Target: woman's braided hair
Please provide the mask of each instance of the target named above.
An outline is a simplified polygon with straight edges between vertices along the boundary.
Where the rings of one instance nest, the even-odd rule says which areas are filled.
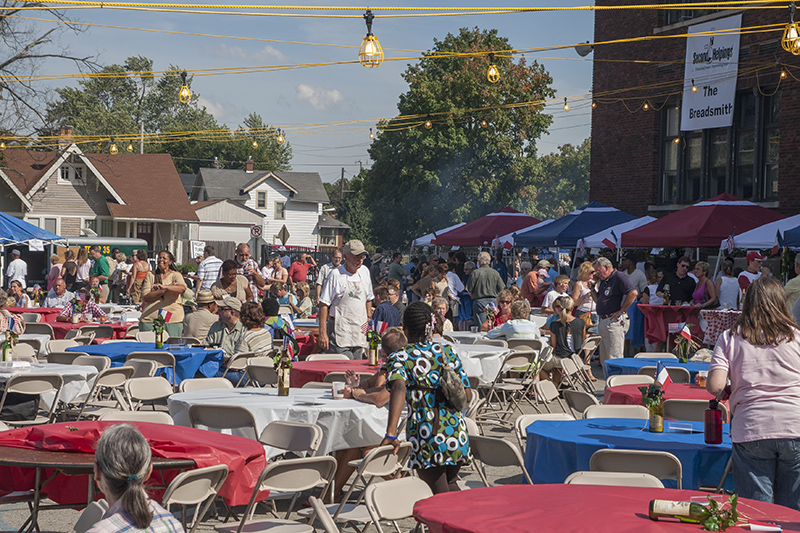
[[[421,301],[417,301],[408,305],[403,316],[403,326],[410,343],[416,343],[426,341],[432,332],[434,317],[431,307],[427,304]]]

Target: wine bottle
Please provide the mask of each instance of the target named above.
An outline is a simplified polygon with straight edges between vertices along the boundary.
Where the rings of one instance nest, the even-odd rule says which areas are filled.
[[[652,521],[661,518],[671,518],[678,519],[682,522],[691,523],[701,523],[711,515],[708,510],[703,504],[687,501],[679,501],[659,500],[655,499],[650,501],[649,508],[649,517]]]
[[[280,359],[277,370],[278,378],[278,396],[289,396],[290,381],[291,363],[288,353],[284,350]]]
[[[710,444],[722,444],[722,411],[718,408],[718,399],[711,399],[709,403],[709,407],[705,412],[704,424],[705,434],[705,443]]]

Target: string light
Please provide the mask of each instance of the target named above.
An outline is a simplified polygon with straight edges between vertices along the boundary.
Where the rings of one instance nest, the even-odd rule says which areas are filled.
[[[113,137],[110,140],[111,143],[109,151],[111,155],[117,155],[118,153],[118,149]]]
[[[125,149],[130,153],[132,153],[134,148],[132,144],[130,142]]]
[[[6,148],[6,144],[4,142],[0,142],[0,150],[5,150]]]
[[[672,143],[677,145],[678,144],[680,143],[680,139],[679,137],[675,137],[672,141]]]
[[[795,55],[800,55],[800,29],[794,21],[795,4],[792,1],[789,7],[790,13],[790,23],[785,28],[781,41],[783,49]]]
[[[646,100],[643,105],[643,110],[647,111],[648,109],[649,111],[649,104]]]
[[[787,79],[788,75],[785,69],[782,69],[780,75],[780,79],[783,80]]]
[[[692,85],[691,89],[692,93],[696,93],[698,92],[698,88],[696,87],[694,79],[692,79]]]
[[[258,148],[258,144],[257,140],[254,139],[252,142],[252,146],[255,150],[256,149]]]
[[[367,34],[363,39],[359,51],[358,58],[360,63],[367,68],[376,68],[381,65],[384,59],[384,54],[381,46],[378,40],[372,33],[372,24],[374,16],[371,10],[367,10],[363,17],[365,19],[367,28]]]
[[[371,128],[369,128],[369,139],[372,140],[374,139],[373,129]]]
[[[594,109],[596,109],[597,105],[597,103],[593,100],[591,104],[591,108]]]
[[[276,141],[279,145],[283,145],[285,141],[285,138],[280,128],[278,129],[277,130],[277,136]]]
[[[564,100],[564,104],[563,108],[564,112],[568,112],[570,111],[570,107],[567,100],[567,97],[565,97]]]
[[[431,130],[433,124],[431,119],[429,115],[425,120],[424,125],[425,129]]]
[[[495,53],[489,53],[489,66],[487,72],[487,80],[491,83],[497,83],[500,78],[500,74],[495,64]]]
[[[187,84],[187,74],[185,71],[181,73],[182,83],[179,94],[179,99],[181,103],[189,103],[191,99],[191,92]]]
[[[488,125],[488,123],[486,119],[482,119],[480,122],[480,126],[483,128],[486,128]]]

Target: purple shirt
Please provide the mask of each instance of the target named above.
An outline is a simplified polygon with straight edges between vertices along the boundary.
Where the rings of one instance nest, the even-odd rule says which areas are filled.
[[[602,317],[618,312],[621,308],[626,295],[635,289],[627,276],[616,270],[614,270],[610,276],[605,280],[601,281],[598,286],[598,293],[596,311]]]

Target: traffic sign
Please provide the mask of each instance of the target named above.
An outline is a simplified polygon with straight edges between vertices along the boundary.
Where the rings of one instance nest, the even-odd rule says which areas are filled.
[[[250,234],[251,238],[260,238],[262,234],[262,230],[263,230],[261,225],[252,225],[250,229]]]
[[[284,224],[277,236],[281,241],[284,246],[289,239],[290,235],[288,230],[286,226]]]

